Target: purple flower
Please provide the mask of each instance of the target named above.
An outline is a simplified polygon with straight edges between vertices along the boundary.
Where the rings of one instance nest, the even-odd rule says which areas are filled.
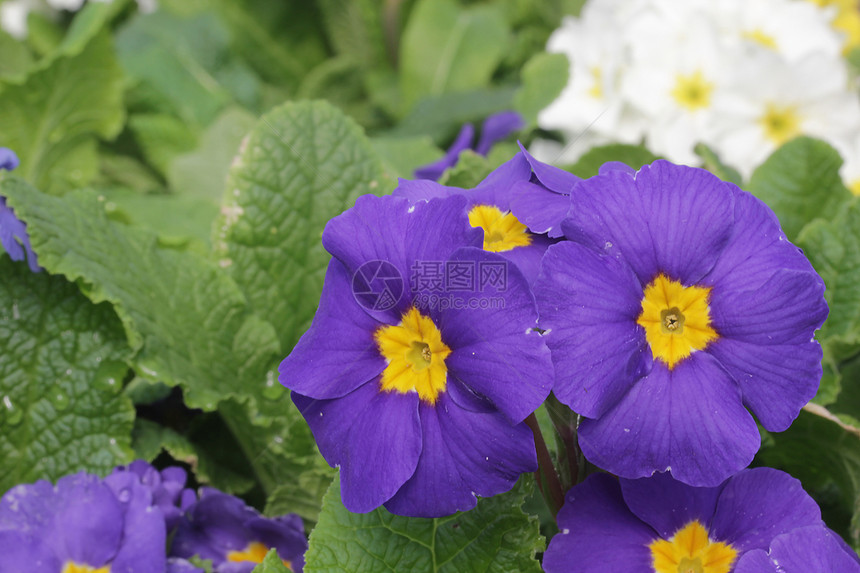
[[[382,504],[395,515],[440,516],[475,507],[477,496],[489,496],[509,490],[520,474],[537,469],[532,433],[523,422],[547,397],[553,373],[548,351],[537,331],[535,301],[521,272],[498,255],[482,250],[482,232],[469,225],[462,196],[411,204],[405,198],[364,196],[357,200],[355,207],[328,222],[322,242],[334,258],[329,265],[318,312],[312,325],[280,367],[280,382],[294,391],[292,397],[312,429],[323,457],[340,468],[342,501],[349,511],[367,512]]]
[[[130,473],[137,477],[142,485],[150,490],[153,502],[161,511],[165,519],[167,530],[172,530],[177,523],[182,512],[186,507],[182,507],[181,500],[183,493],[187,499],[189,491],[193,497],[193,491],[185,489],[187,474],[183,468],[176,466],[169,467],[159,471],[144,460],[136,460],[127,466],[119,466],[113,470],[113,474],[119,474]]]
[[[531,166],[524,153],[520,153],[491,173],[475,189],[466,189],[444,186],[429,180],[401,180],[393,195],[406,197],[413,202],[458,195],[466,198],[470,225],[483,229],[484,234],[483,249],[498,253],[518,266],[531,285],[536,278],[541,260],[548,246],[555,242],[544,235],[534,233],[511,212],[511,206],[518,193],[533,193],[532,186],[541,194],[540,186],[529,183],[533,175]],[[565,199],[565,214],[568,207]],[[518,186],[523,182],[527,186]]]
[[[19,166],[19,160],[15,152],[10,149],[4,147],[0,147],[0,169],[7,170],[11,171]]]
[[[478,144],[474,149],[478,154],[486,156],[494,143],[503,139],[524,126],[523,118],[516,112],[506,111],[489,116],[484,122]],[[417,168],[414,173],[416,178],[432,180],[438,180],[445,170],[456,165],[460,154],[467,149],[472,149],[475,132],[473,124],[468,123],[463,126],[452,144],[447,151],[444,157],[430,164]]]
[[[172,557],[189,558],[195,555],[211,561],[217,573],[250,573],[272,548],[276,549],[279,556],[290,569],[297,573],[302,571],[307,543],[301,518],[294,514],[273,518],[265,518],[238,498],[210,488],[203,488],[198,502],[190,507],[177,527],[170,552]]]
[[[821,349],[812,336],[827,316],[823,282],[800,251],[785,238],[774,215],[760,200],[703,170],[658,161],[634,173],[624,169],[610,169],[576,186],[570,216],[562,223],[567,240],[549,247],[534,289],[556,370],[555,395],[584,418],[579,429],[580,448],[591,462],[622,477],[635,478],[670,469],[675,478],[691,485],[712,486],[749,464],[760,444],[759,432],[748,407],[768,431],[784,431],[816,392],[821,374]]]
[[[0,501],[0,571],[26,571],[30,573],[107,570],[111,573],[131,573],[143,571],[164,571],[166,534],[163,516],[157,508],[151,506],[151,492],[130,476],[111,476],[102,480],[93,475],[79,473],[61,478],[55,486],[44,480],[11,488]]]
[[[26,225],[16,217],[13,210],[7,206],[5,198],[0,195],[0,244],[9,255],[12,260],[17,261],[25,260],[25,251],[29,267],[34,273],[42,270],[38,264],[36,256],[31,247],[29,237],[26,231]],[[13,151],[7,148],[0,147],[0,170],[13,170],[18,166],[19,160]]]
[[[606,474],[593,475],[567,493],[565,504],[557,516],[561,532],[552,538],[542,563],[547,573],[577,572],[582,573],[675,573],[679,571],[696,571],[704,573],[752,573],[808,571],[860,572],[857,558],[822,521],[819,508],[802,488],[799,481],[780,471],[768,468],[745,469],[716,487],[690,487],[663,474],[636,480],[616,479]],[[776,569],[773,559],[778,560],[782,568]]]

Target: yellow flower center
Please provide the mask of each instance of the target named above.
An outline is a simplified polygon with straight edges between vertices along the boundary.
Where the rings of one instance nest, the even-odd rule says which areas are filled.
[[[836,6],[837,12],[831,24],[835,29],[843,33],[845,36],[843,47],[843,55],[846,55],[856,48],[860,46],[860,13],[855,0],[809,0],[813,3],[821,7]]]
[[[758,120],[764,131],[766,137],[776,145],[779,146],[800,134],[800,129],[801,117],[793,106],[780,106],[772,104],[767,104],[764,115]]]
[[[531,245],[531,237],[526,226],[522,223],[510,212],[503,212],[495,206],[483,205],[476,205],[469,211],[469,222],[472,227],[479,227],[483,229],[484,233],[483,249],[492,252],[501,252],[511,250],[518,247]]]
[[[655,573],[728,573],[737,556],[737,551],[729,544],[711,541],[706,528],[695,520],[678,530],[670,540],[658,539],[649,545],[653,558],[652,565]]]
[[[441,333],[431,319],[423,315],[413,306],[403,316],[399,325],[380,327],[374,335],[381,354],[388,363],[381,376],[381,389],[385,391],[396,391],[402,394],[413,391],[418,393],[420,400],[432,405],[436,403],[439,394],[445,391],[447,383],[447,368],[445,361],[452,351],[441,339]]]
[[[860,196],[860,179],[855,179],[855,180],[851,182],[848,186],[849,190],[856,196]]]
[[[227,561],[232,562],[243,562],[262,563],[270,548],[264,544],[259,542],[253,541],[242,551],[230,551],[227,555]],[[282,560],[283,564],[291,571],[291,562],[287,560]]]
[[[647,339],[655,360],[660,359],[671,369],[695,350],[700,350],[719,337],[711,326],[708,302],[710,287],[684,286],[660,273],[645,289],[642,301],[642,311],[636,322],[645,329]]]
[[[701,71],[697,70],[691,74],[685,75],[678,75],[676,79],[675,86],[670,93],[681,107],[685,108],[690,111],[694,111],[708,107],[714,87],[713,83],[707,81]]]
[[[778,46],[774,38],[760,29],[751,30],[743,32],[742,36],[764,47],[772,50],[776,50]]]
[[[61,573],[110,573],[110,565],[106,565],[102,567],[98,568],[83,564],[79,564],[71,561],[67,561]]]

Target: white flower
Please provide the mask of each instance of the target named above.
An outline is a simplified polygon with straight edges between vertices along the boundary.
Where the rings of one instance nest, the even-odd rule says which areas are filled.
[[[791,64],[773,53],[763,52],[750,57],[739,69],[734,79],[733,89],[729,91],[715,103],[721,116],[720,129],[714,146],[722,159],[746,176],[780,145],[800,135],[808,135],[832,142],[850,139],[860,128],[860,104],[855,93],[848,90],[847,70],[842,60],[825,56],[813,55]]]

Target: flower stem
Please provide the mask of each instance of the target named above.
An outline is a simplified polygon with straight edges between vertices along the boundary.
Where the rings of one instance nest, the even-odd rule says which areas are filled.
[[[553,464],[552,459],[534,413],[526,418],[525,422],[533,432],[539,467],[535,473],[535,477],[539,488],[554,518],[556,517],[564,502],[564,496],[558,474]]]
[[[577,415],[564,405],[551,393],[544,404],[555,429],[557,438],[559,442],[559,457],[560,477],[562,484],[562,491],[566,492],[579,481],[580,469],[584,463],[577,443]]]

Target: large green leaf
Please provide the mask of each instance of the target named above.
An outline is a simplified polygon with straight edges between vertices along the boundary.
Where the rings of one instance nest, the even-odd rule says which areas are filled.
[[[120,322],[109,304],[95,305],[82,295],[77,287],[62,278],[44,273],[32,274],[25,263],[14,263],[5,255],[0,255],[0,364],[0,492],[17,484],[42,479],[55,480],[65,474],[81,470],[105,474],[115,465],[131,461],[130,438],[135,410],[129,399],[120,393],[130,353]]]
[[[818,337],[824,343],[832,341],[850,345],[860,344],[860,206],[855,200],[832,221],[817,220],[809,224],[799,236],[798,243],[803,249],[817,271],[823,277],[826,287],[825,296],[830,308],[830,313]]]
[[[16,151],[22,161],[18,173],[46,191],[59,192],[84,185],[95,176],[97,169],[95,137],[112,138],[118,133],[122,125],[124,114],[122,103],[122,74],[116,61],[109,36],[105,33],[95,37],[76,55],[55,58],[50,64],[31,73],[23,84],[0,85],[0,130],[3,145]]]
[[[509,493],[479,500],[477,507],[471,511],[442,518],[430,519],[394,516],[381,507],[367,514],[349,513],[340,502],[339,480],[334,482],[325,496],[319,522],[311,535],[304,569],[307,573],[343,571],[379,573],[383,572],[420,571],[429,573],[474,571],[495,572],[540,572],[541,568],[535,557],[536,552],[544,549],[537,518],[526,514],[520,509],[527,491],[533,484],[531,477],[526,477]]]
[[[330,104],[322,102],[288,103],[265,115],[250,134],[230,171],[215,243],[217,256],[248,298],[253,309],[277,326],[282,348],[288,351],[308,326],[316,309],[329,256],[322,247],[320,237],[326,222],[352,205],[357,196],[390,187],[392,182],[385,181],[380,160],[358,126]]]
[[[257,120],[253,115],[239,107],[231,107],[224,110],[213,122],[203,134],[198,148],[173,159],[168,170],[168,180],[173,190],[211,201],[215,204],[219,203],[223,195],[228,173],[231,163],[238,153],[241,141],[256,124]]]
[[[276,549],[271,549],[260,564],[253,569],[252,573],[289,573],[293,570],[286,566],[277,553]]]
[[[229,30],[214,14],[208,12],[188,18],[177,17],[165,11],[158,11],[150,14],[136,16],[117,35],[117,50],[124,69],[135,80],[144,83],[154,96],[160,99],[160,111],[170,112],[190,123],[201,126],[207,126],[221,109],[235,99],[251,105],[258,98],[256,80],[253,74],[243,74],[245,81],[236,83],[233,76],[242,65],[229,50]]]
[[[838,152],[825,142],[805,137],[801,137],[787,143],[775,151],[752,175],[746,189],[767,203],[778,216],[782,227],[789,239],[793,240],[805,225],[816,218],[831,219],[852,196],[842,183],[839,173],[842,160]]]
[[[486,4],[467,8],[462,7],[452,0],[420,0],[412,10],[402,40],[400,58],[401,85],[403,112],[409,111],[422,96],[473,90],[486,87],[503,56],[509,36],[509,30],[499,6]]]
[[[637,170],[641,167],[654,161],[658,158],[645,148],[641,146],[624,144],[611,144],[593,148],[584,154],[569,170],[578,176],[584,178],[588,178],[598,174],[600,166],[609,161],[616,161],[621,162]]]
[[[0,194],[4,195],[20,217],[27,222],[32,243],[41,264],[50,271],[79,282],[92,300],[112,302],[124,324],[130,343],[137,350],[136,365],[140,376],[183,386],[189,406],[213,410],[218,402],[231,395],[252,396],[262,388],[266,370],[280,350],[272,325],[247,313],[246,301],[239,289],[221,269],[192,252],[160,249],[152,233],[108,220],[102,203],[93,192],[78,190],[63,197],[53,197],[42,193],[17,178],[7,178],[0,185]]]

